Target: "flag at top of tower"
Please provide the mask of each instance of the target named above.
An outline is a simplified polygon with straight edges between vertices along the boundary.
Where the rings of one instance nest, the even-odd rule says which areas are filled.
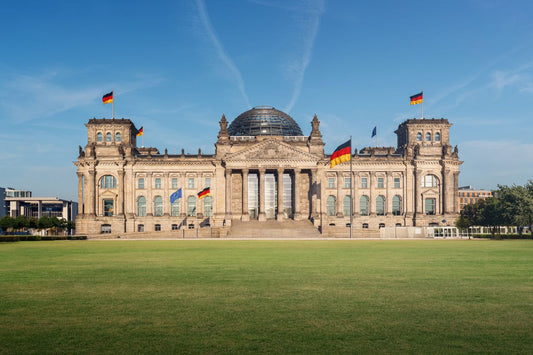
[[[104,95],[102,99],[103,103],[103,104],[112,103],[113,103],[113,91],[109,93]]]
[[[410,96],[410,105],[414,105],[419,104],[423,102],[423,92],[420,92],[420,93]]]
[[[136,135],[137,136],[142,136],[144,132],[143,125],[138,131]]]
[[[330,168],[332,168],[337,165],[341,163],[346,161],[350,161],[351,157],[351,139],[337,147],[336,149],[331,156],[330,163]]]

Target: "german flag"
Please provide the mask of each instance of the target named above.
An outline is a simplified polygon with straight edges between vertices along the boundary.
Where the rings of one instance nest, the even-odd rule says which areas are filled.
[[[414,105],[419,104],[423,102],[423,92],[421,92],[412,96],[410,96],[410,105]]]
[[[103,103],[103,104],[112,103],[113,103],[113,91],[109,93],[104,95],[102,99]]]
[[[199,199],[201,199],[207,196],[210,196],[210,187],[206,187],[208,188],[205,188],[197,194]]]
[[[143,125],[138,131],[136,135],[138,138],[138,136],[142,136],[143,134]]]
[[[337,165],[343,162],[352,160],[351,159],[351,139],[346,142],[337,147],[337,148],[333,153],[331,156],[330,163],[330,168],[332,168]]]

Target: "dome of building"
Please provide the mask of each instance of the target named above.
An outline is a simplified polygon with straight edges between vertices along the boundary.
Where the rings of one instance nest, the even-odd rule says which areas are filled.
[[[233,121],[228,128],[229,136],[304,136],[299,126],[289,115],[270,106],[258,106],[241,114],[235,119]]]

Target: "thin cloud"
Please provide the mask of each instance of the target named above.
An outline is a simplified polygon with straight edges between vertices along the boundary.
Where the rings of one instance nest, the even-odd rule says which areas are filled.
[[[311,60],[316,37],[320,26],[321,17],[325,10],[325,0],[318,0],[314,1],[305,1],[301,7],[288,8],[287,9],[299,11],[298,15],[303,18],[299,21],[304,31],[303,45],[296,54],[296,58],[285,65],[285,71],[290,80],[292,80],[294,88],[292,96],[285,110],[286,112],[290,112],[299,98],[305,75],[306,70]]]
[[[242,96],[246,103],[247,107],[251,107],[249,99],[246,93],[245,88],[244,82],[241,73],[237,67],[226,52],[215,31],[211,23],[207,10],[206,6],[203,0],[196,0],[202,24],[204,27],[209,38],[213,44],[217,52],[219,58],[229,70]]]
[[[8,120],[17,124],[53,116],[74,108],[94,104],[95,99],[100,98],[104,91],[101,87],[118,86],[118,91],[122,94],[156,85],[162,80],[154,77],[141,77],[139,81],[117,85],[101,84],[91,87],[79,88],[58,84],[64,76],[61,72],[57,71],[47,71],[38,75],[18,74],[13,73],[9,75],[7,80],[0,84],[0,109]]]

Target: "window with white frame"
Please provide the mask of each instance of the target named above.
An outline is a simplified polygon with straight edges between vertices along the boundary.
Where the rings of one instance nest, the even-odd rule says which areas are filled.
[[[140,217],[145,217],[146,215],[146,198],[143,196],[139,196],[137,200],[137,215]]]
[[[109,189],[110,188],[116,188],[117,186],[116,178],[114,176],[110,175],[106,175],[102,177],[101,182],[101,188]]]
[[[351,178],[349,177],[345,178],[344,179],[344,187],[346,188],[350,188],[351,186]]]
[[[424,206],[425,204],[425,214],[428,215],[435,215],[436,213],[436,199],[434,198],[426,198],[425,201]]]
[[[343,199],[343,215],[346,216],[350,216],[351,210],[351,198],[349,195],[345,195]]]
[[[195,186],[194,178],[190,177],[189,179],[188,177],[188,188],[194,188]]]
[[[161,180],[161,178],[155,178],[155,188],[157,189],[161,189],[162,185]]]
[[[139,178],[138,181],[138,189],[144,189],[144,182],[145,182],[144,178]]]
[[[172,186],[173,190],[174,189],[178,188],[178,179],[176,178],[172,178],[171,182]]]
[[[334,188],[335,186],[335,178],[333,177],[329,177],[328,180],[328,188]]]
[[[330,216],[335,216],[336,214],[336,200],[335,196],[331,195],[329,196],[328,197],[326,203],[327,211],[327,215]]]
[[[399,177],[395,177],[394,180],[394,188],[398,188],[402,187],[400,185],[400,179]]]
[[[161,196],[156,196],[154,199],[154,216],[162,216],[163,214],[163,200]]]
[[[364,195],[360,197],[359,206],[360,204],[360,215],[363,216],[368,216],[369,214],[369,197]]]
[[[385,197],[381,195],[376,198],[376,215],[381,216],[385,215]]]
[[[437,187],[438,185],[438,178],[434,175],[429,174],[429,175],[424,176],[422,180],[422,187]]]
[[[361,180],[361,188],[367,188],[368,184],[368,180],[367,177],[362,177]]]
[[[384,178],[382,177],[378,177],[377,180],[377,184],[378,186],[376,187],[380,188],[384,188]]]

